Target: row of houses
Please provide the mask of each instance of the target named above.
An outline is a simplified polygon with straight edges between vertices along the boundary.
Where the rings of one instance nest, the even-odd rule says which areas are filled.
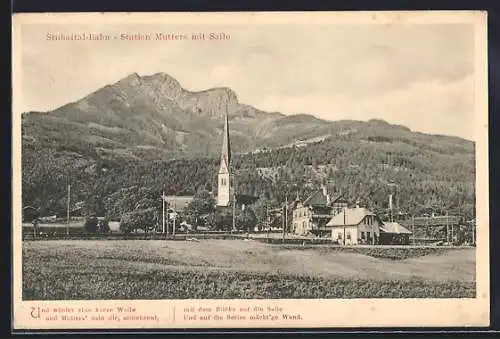
[[[378,216],[370,210],[361,207],[349,208],[349,201],[342,196],[333,198],[327,191],[325,186],[321,190],[315,191],[303,201],[299,199],[291,203],[292,215],[292,232],[298,235],[311,235],[323,237],[332,237],[332,240],[345,245],[386,243],[391,244],[404,244],[409,243],[410,230],[395,222],[382,222]],[[165,199],[171,206],[175,206],[174,210],[169,212],[169,218],[172,211],[176,214],[183,211],[193,197],[166,196]],[[238,205],[242,205],[242,198],[238,198]],[[249,206],[255,201],[245,201]]]
[[[384,222],[372,211],[358,205],[354,207],[349,207],[349,202],[341,195],[333,198],[328,192],[325,186],[322,189],[314,192],[303,201],[297,200],[293,203],[292,210],[292,232],[298,235],[305,236],[310,235],[322,237],[331,237],[334,242],[345,245],[368,244],[409,244],[412,232],[403,226],[396,222]]]

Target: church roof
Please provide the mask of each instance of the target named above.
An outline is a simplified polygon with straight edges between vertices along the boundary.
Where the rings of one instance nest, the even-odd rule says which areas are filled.
[[[223,139],[221,155],[221,161],[224,160],[227,167],[230,167],[231,155],[230,141],[229,134],[229,130],[228,115],[226,112],[225,118]]]

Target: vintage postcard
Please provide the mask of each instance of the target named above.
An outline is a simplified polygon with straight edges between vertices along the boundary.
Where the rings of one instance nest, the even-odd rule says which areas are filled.
[[[489,243],[487,79],[487,13],[470,11],[420,12],[127,13],[19,14],[13,16],[13,328],[19,330],[57,329],[296,328],[458,327],[489,325]]]

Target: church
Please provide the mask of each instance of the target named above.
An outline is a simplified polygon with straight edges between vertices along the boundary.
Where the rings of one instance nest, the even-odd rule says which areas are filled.
[[[236,214],[236,209],[241,210],[245,210],[245,207],[255,202],[259,198],[237,193],[235,187],[235,173],[232,167],[231,156],[231,149],[229,127],[229,120],[227,112],[225,115],[222,145],[221,152],[220,164],[217,176],[217,186],[216,209],[216,219],[223,224],[227,226],[235,227],[233,218],[233,214]]]
[[[234,193],[232,189],[231,157],[231,153],[229,133],[229,129],[228,114],[226,113],[225,117],[223,137],[221,157],[218,175],[217,205],[219,207],[225,207],[230,206]]]

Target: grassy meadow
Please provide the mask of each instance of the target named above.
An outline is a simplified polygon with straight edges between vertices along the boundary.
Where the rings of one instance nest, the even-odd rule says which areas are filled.
[[[271,245],[256,241],[230,240],[202,240],[198,242],[150,240],[48,240],[46,241],[23,241],[23,300],[147,299],[203,299],[344,298],[475,298],[475,250],[470,248],[464,249],[421,249],[343,248],[328,246],[299,246]]]

